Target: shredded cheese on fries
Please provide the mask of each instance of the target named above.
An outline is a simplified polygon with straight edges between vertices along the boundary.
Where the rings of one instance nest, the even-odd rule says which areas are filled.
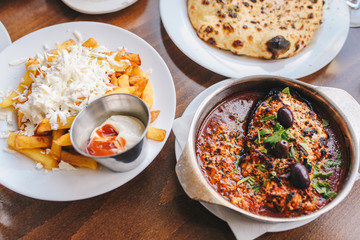
[[[98,58],[108,59],[112,60],[113,56],[108,56],[103,53],[108,51],[105,47],[89,48],[79,45],[69,46],[69,51],[63,50],[53,62],[49,62],[48,57],[52,54],[46,54],[37,58],[39,64],[29,66],[29,70],[38,71],[42,73],[35,77],[31,75],[33,82],[31,91],[33,92],[27,97],[27,90],[19,96],[19,102],[14,107],[19,109],[24,115],[22,121],[26,122],[25,133],[32,136],[36,127],[44,118],[49,118],[52,129],[58,129],[58,119],[65,125],[67,117],[76,115],[82,108],[108,91],[113,88],[110,84],[108,75],[115,71],[110,67],[109,61],[99,61]]]

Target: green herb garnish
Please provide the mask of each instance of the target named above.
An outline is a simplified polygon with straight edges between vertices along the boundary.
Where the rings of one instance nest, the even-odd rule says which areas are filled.
[[[267,154],[267,150],[264,146],[260,146],[259,149],[262,153]]]
[[[246,177],[242,179],[237,182],[237,185],[241,185],[240,184],[249,180],[250,176],[249,176],[247,177]]]
[[[321,193],[324,198],[328,199],[336,196],[338,194],[330,191],[331,187],[329,183],[325,182],[321,182],[313,178],[312,182],[312,186],[316,192]]]
[[[262,184],[254,184],[250,186],[252,187],[251,188],[255,191],[261,190],[260,189],[262,186]]]
[[[307,144],[305,143],[299,143],[302,148],[308,153],[309,153],[309,149]]]
[[[325,168],[329,168],[335,166],[340,166],[342,165],[342,161],[340,160],[335,161],[329,160],[324,164]]]
[[[276,120],[277,118],[277,116],[272,115],[270,116],[266,116],[261,119],[260,122],[264,123],[265,122],[269,120]]]
[[[283,89],[282,92],[282,93],[286,94],[291,97],[290,91],[289,87],[287,87]]]
[[[329,121],[325,119],[322,119],[322,122],[324,126],[325,127],[329,126]]]
[[[298,153],[293,146],[291,146],[290,150],[289,154],[290,152],[290,157],[293,157],[294,158]]]
[[[276,123],[275,127],[274,125],[274,130],[273,135],[269,136],[268,137],[264,139],[264,143],[269,144],[272,148],[276,147],[274,146],[283,139],[284,140],[288,140],[289,138],[289,133],[280,125],[282,124]]]
[[[238,169],[238,165],[240,160],[240,156],[236,155],[236,159],[234,171],[236,172]]]
[[[323,195],[323,197],[327,199],[337,196],[337,193],[333,192],[325,192]]]
[[[268,170],[266,168],[265,165],[261,164],[255,164],[255,167],[259,169],[260,171],[265,172]]]
[[[327,173],[322,172],[318,172],[314,174],[314,176],[315,178],[320,177],[322,179],[323,179],[327,178],[331,176],[333,172],[331,171],[329,172],[325,172]]]
[[[271,130],[269,129],[264,129],[260,130],[260,135],[263,136],[267,135],[271,133]]]
[[[341,159],[341,151],[337,151],[337,159]]]

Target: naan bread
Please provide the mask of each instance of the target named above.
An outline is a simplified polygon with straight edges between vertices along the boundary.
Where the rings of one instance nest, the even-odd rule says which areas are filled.
[[[299,52],[311,42],[317,29],[319,29],[322,21],[323,0],[187,0],[189,18],[199,37],[206,42],[219,48],[229,50],[235,54],[268,59],[273,59],[286,58],[294,55]]]

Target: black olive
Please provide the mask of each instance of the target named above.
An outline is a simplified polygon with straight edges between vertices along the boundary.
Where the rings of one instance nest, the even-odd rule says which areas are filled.
[[[277,119],[284,128],[288,128],[292,126],[294,121],[294,118],[291,110],[286,107],[283,107],[279,109],[277,113]]]
[[[290,175],[290,180],[294,187],[300,189],[305,189],[309,187],[310,185],[310,180],[307,169],[306,168],[304,165],[298,162],[297,162],[292,165]]]
[[[287,158],[289,155],[289,145],[287,141],[286,140],[282,140],[276,144],[274,152],[276,157],[281,158]]]

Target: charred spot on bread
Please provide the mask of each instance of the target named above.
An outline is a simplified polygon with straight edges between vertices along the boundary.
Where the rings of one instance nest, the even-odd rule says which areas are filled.
[[[271,54],[272,52],[272,57],[273,59],[278,58],[279,55],[285,53],[290,47],[290,42],[282,36],[280,35],[279,35],[275,37],[266,42],[267,48],[267,49]]]
[[[242,48],[244,45],[242,41],[240,40],[235,40],[232,44],[233,47],[236,48]]]

